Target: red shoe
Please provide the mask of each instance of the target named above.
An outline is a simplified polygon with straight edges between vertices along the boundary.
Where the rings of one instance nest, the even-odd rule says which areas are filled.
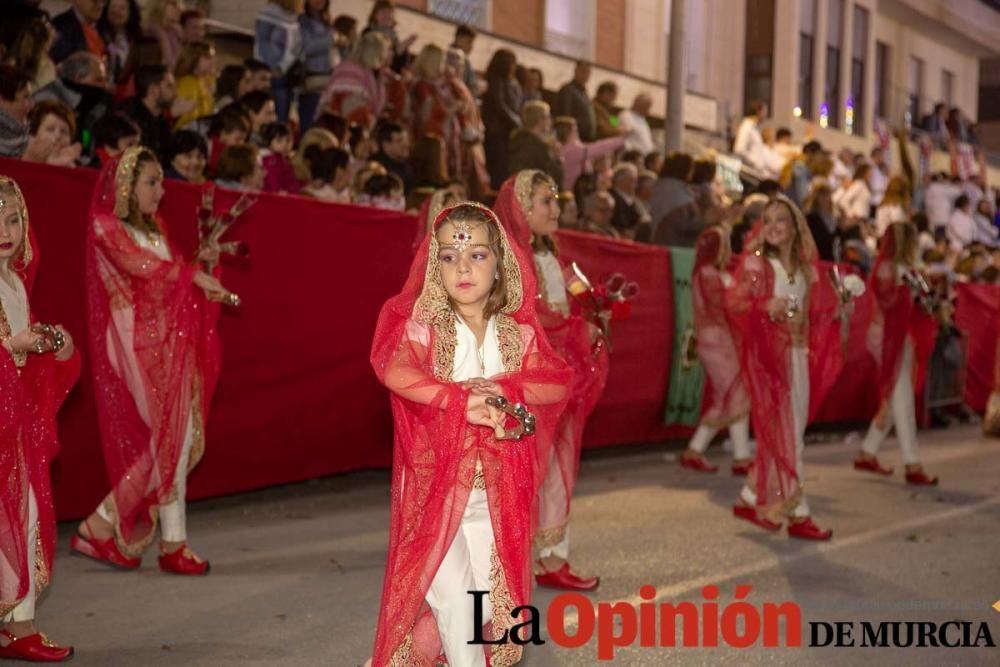
[[[583,578],[572,572],[568,562],[562,565],[557,571],[547,571],[541,574],[536,574],[535,577],[539,586],[560,589],[587,591],[596,589],[601,581],[598,577]],[[537,564],[542,568],[540,560]]]
[[[685,456],[681,456],[680,461],[681,467],[704,473],[716,473],[719,467],[711,463],[702,455],[696,454]]]
[[[210,570],[210,563],[201,559],[189,549],[186,543],[171,553],[165,553],[162,549],[158,560],[160,571],[181,575],[207,575]]]
[[[853,461],[853,466],[855,470],[870,472],[885,476],[890,476],[893,472],[893,468],[884,466],[879,461],[875,456],[869,458],[859,457]]]
[[[99,541],[92,536],[88,538],[76,533],[71,540],[71,553],[87,557],[120,570],[131,570],[138,569],[141,564],[141,558],[131,558],[123,554],[119,549],[113,537],[103,541]]]
[[[731,467],[731,476],[744,477],[748,475],[752,466],[752,461],[748,461],[744,463],[740,462],[741,463],[734,462]]]
[[[741,503],[737,503],[733,507],[732,511],[734,516],[748,521],[768,531],[777,531],[783,526],[759,514],[755,507]]]
[[[0,658],[37,662],[61,662],[70,659],[74,653],[74,647],[60,647],[51,642],[44,634],[40,632],[24,637],[17,638],[7,630],[0,630],[0,634],[5,636],[11,641],[8,645],[0,647]]]
[[[906,472],[906,481],[908,485],[925,486],[936,486],[940,479],[936,476],[932,477],[928,476],[922,469],[914,472]]]
[[[790,522],[787,529],[789,537],[811,540],[824,541],[829,540],[832,536],[832,529],[822,530],[814,523],[811,517],[808,517],[803,520]]]

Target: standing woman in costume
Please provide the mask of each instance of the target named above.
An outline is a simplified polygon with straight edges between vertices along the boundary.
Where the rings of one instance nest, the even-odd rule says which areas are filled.
[[[780,195],[764,208],[762,230],[749,242],[736,271],[733,288],[727,293],[727,310],[740,353],[741,366],[751,395],[751,415],[758,445],[755,461],[732,513],[770,531],[781,529],[781,520],[788,518],[788,536],[825,541],[833,532],[819,528],[812,519],[803,488],[804,433],[810,419],[839,372],[842,362],[838,316],[839,300],[828,277],[818,267],[816,249],[804,217],[792,201]]]
[[[537,307],[546,335],[556,352],[574,372],[567,409],[560,420],[546,478],[540,491],[540,520],[535,541],[540,556],[536,564],[536,579],[540,585],[556,588],[588,590],[598,587],[599,577],[579,577],[569,565],[569,519],[571,498],[578,476],[584,426],[604,390],[609,368],[607,348],[597,328],[579,316],[571,315],[563,271],[552,236],[557,229],[560,212],[555,181],[542,171],[523,170],[503,183],[496,205],[497,213],[510,234],[525,252],[534,255],[533,267],[538,286]]]
[[[917,302],[917,267],[918,231],[911,222],[894,222],[887,227],[870,282],[878,307],[870,327],[868,339],[879,366],[878,376],[880,408],[870,427],[854,465],[855,469],[888,476],[894,470],[881,464],[876,456],[880,446],[894,425],[905,466],[907,483],[913,485],[936,485],[939,478],[928,476],[923,470],[917,449],[916,432],[915,395],[921,392],[937,334],[937,322],[933,314]]]
[[[384,305],[378,321],[370,360],[379,379],[390,391],[395,426],[389,551],[372,665],[430,666],[444,659],[454,667],[507,666],[520,660],[521,645],[511,642],[485,646],[468,644],[475,635],[495,640],[524,619],[510,614],[515,607],[529,604],[531,587],[529,566],[536,494],[558,416],[564,408],[569,371],[550,349],[536,317],[530,261],[510,240],[491,210],[468,202],[442,210],[419,249],[402,292]],[[518,440],[502,439],[513,424],[485,401],[491,396],[502,396],[512,403],[523,403],[536,420],[537,431]],[[477,605],[467,591],[485,591]]]
[[[718,225],[705,231],[697,239],[695,264],[692,277],[694,316],[698,354],[705,370],[705,386],[699,425],[680,461],[680,466],[702,472],[713,473],[718,469],[705,458],[704,453],[718,430],[728,427],[734,447],[732,475],[746,475],[750,469],[751,455],[749,440],[750,407],[749,396],[742,375],[739,358],[725,311],[725,292],[734,283],[727,269],[731,256],[729,230]]]
[[[32,319],[28,299],[34,251],[30,236],[28,213],[22,193],[14,181],[0,175],[0,363],[0,478],[5,482],[0,488],[0,551],[3,570],[0,579],[0,611],[4,625],[0,632],[0,658],[57,663],[71,658],[74,648],[55,645],[34,626],[36,599],[48,585],[51,576],[56,542],[56,525],[49,466],[59,450],[55,415],[79,376],[80,362],[69,334],[60,325],[54,328],[59,334],[42,332],[39,324]]]
[[[204,425],[219,372],[221,352],[215,327],[221,302],[228,294],[217,278],[183,259],[169,241],[157,211],[164,192],[162,170],[155,156],[146,148],[136,146],[102,170],[92,204],[86,254],[86,282],[91,362],[98,391],[96,398],[106,467],[113,488],[93,513],[82,522],[71,543],[73,551],[120,569],[139,568],[143,551],[155,537],[158,522],[161,529],[159,568],[175,574],[206,574],[210,567],[187,547],[185,512],[186,477],[204,451]]]

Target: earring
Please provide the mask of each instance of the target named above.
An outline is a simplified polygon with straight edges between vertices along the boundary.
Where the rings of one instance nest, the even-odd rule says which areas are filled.
[[[495,280],[499,280],[500,278],[500,274],[498,270],[495,274]]]

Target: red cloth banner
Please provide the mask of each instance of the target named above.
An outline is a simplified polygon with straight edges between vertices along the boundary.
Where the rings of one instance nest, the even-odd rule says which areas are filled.
[[[954,319],[956,326],[967,336],[967,359],[965,393],[965,400],[968,406],[978,412],[984,411],[990,394],[993,389],[995,361],[1000,333],[1000,287],[980,284],[961,284],[959,288]]]

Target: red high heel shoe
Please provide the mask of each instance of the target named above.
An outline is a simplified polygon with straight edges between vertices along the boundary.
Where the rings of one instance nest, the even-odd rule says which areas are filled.
[[[160,571],[181,575],[207,575],[210,570],[210,563],[201,559],[184,543],[172,553],[165,553],[161,544],[161,554],[158,559]]]
[[[587,591],[596,589],[599,585],[600,581],[599,577],[583,578],[573,572],[567,561],[556,571],[545,571],[535,576],[538,585],[558,589]],[[539,560],[538,565],[540,569],[545,569]]]
[[[680,459],[680,464],[682,468],[687,468],[698,472],[707,473],[716,473],[719,467],[711,463],[702,455],[698,454],[690,454],[688,455],[682,455]]]
[[[9,659],[36,662],[62,662],[71,658],[74,653],[73,646],[65,647],[59,646],[50,641],[45,634],[40,632],[24,637],[16,637],[5,628],[0,633],[9,639],[10,643],[5,646],[0,646],[0,659]]]
[[[936,486],[940,479],[936,476],[932,477],[926,474],[924,470],[921,469],[916,471],[906,473],[906,481],[908,485],[923,486]]]
[[[803,520],[790,522],[788,526],[788,536],[794,538],[811,540],[824,541],[831,539],[833,531],[829,529],[825,530],[819,528],[813,521],[811,517],[808,517]]]
[[[78,533],[71,538],[71,554],[81,555],[117,569],[126,570],[138,569],[141,564],[141,558],[128,557],[120,551],[113,537],[101,541],[96,539],[87,524],[88,529],[91,533],[91,537],[86,537]]]
[[[748,521],[764,529],[772,532],[778,530],[782,527],[782,523],[777,523],[760,514],[755,507],[737,502],[732,509],[733,515],[738,518]]]
[[[882,465],[875,456],[868,458],[860,456],[853,461],[853,468],[856,470],[870,472],[884,476],[890,476],[893,472],[893,468]]]

